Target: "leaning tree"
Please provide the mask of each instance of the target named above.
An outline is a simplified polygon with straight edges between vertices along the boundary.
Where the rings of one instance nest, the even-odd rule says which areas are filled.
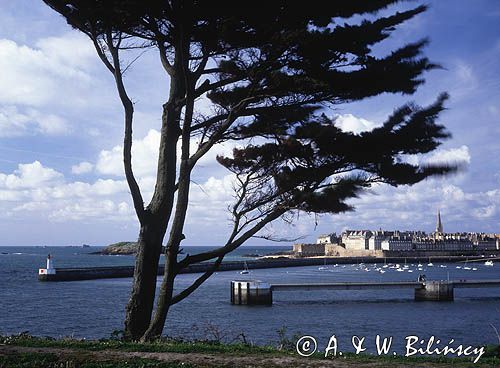
[[[387,10],[396,0],[355,1],[351,0],[317,2],[311,15],[304,3],[279,0],[264,2],[232,2],[189,0],[43,0],[65,18],[69,24],[89,37],[105,67],[113,75],[124,112],[125,128],[123,151],[124,169],[140,227],[132,293],[126,309],[125,331],[128,338],[149,340],[162,334],[169,308],[191,294],[216,270],[225,256],[273,221],[301,211],[309,213],[339,213],[353,209],[346,201],[374,183],[387,183],[393,186],[416,183],[430,176],[447,174],[455,168],[445,165],[414,165],[404,159],[405,155],[424,154],[434,150],[449,134],[436,121],[447,95],[443,94],[431,106],[423,107],[410,103],[396,109],[379,128],[359,134],[341,131],[331,113],[332,108],[386,93],[411,94],[424,82],[422,73],[437,67],[421,54],[427,40],[406,44],[381,56],[374,56],[373,47],[390,36],[397,26],[427,9],[424,5],[400,12]],[[146,48],[156,49],[163,69],[169,78],[168,95],[163,106],[156,184],[150,204],[145,204],[131,164],[131,153],[134,106],[124,81],[124,53]],[[224,244],[200,254],[179,256],[181,242],[190,236],[184,232],[193,168],[215,145],[227,141],[238,142],[231,157],[217,157],[218,162],[234,174],[235,199],[231,209],[232,227]],[[190,264],[215,259],[214,266],[181,292],[174,289],[175,277]],[[167,231],[164,274],[159,293],[155,296],[160,254]],[[201,104],[210,104],[212,113],[200,108]],[[175,150],[180,143],[180,156]]]

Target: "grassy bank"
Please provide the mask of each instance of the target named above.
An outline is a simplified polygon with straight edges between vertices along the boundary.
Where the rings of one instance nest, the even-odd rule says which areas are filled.
[[[282,344],[278,347],[266,347],[243,344],[225,344],[208,341],[187,342],[165,339],[150,343],[135,343],[112,339],[106,340],[94,340],[58,339],[34,337],[24,334],[0,338],[0,368],[8,367],[19,368],[23,367],[76,368],[153,367],[169,368],[182,367],[272,367],[276,366],[299,367],[404,367],[408,366],[419,367],[485,367],[500,366],[500,346],[491,346],[476,365],[469,359],[462,358],[430,357],[408,358],[400,356],[382,356],[346,354],[336,358],[324,358],[320,353],[308,358],[300,357],[290,345]]]

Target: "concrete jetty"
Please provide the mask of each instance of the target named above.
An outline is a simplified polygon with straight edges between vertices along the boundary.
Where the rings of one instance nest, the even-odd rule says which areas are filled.
[[[278,258],[271,258],[241,261],[223,261],[216,272],[241,270],[245,269],[245,262],[250,270],[256,269],[311,266],[321,266],[325,264],[354,264],[363,263],[368,264],[381,263],[402,263],[406,262],[411,263],[425,262],[429,261],[429,257],[388,257],[384,258],[364,257],[331,257],[309,258]],[[38,278],[41,281],[72,281],[98,279],[113,278],[123,278],[132,277],[134,272],[134,266],[89,267],[81,268],[55,268],[53,262],[53,258],[47,264],[47,268],[43,268],[39,269]],[[187,268],[181,270],[180,273],[201,273],[213,268],[213,262],[203,262],[188,266]],[[466,259],[466,256],[433,256],[432,261],[438,263],[458,262]],[[158,275],[163,275],[164,265],[159,265]],[[469,261],[476,259],[486,259],[479,257],[468,257]]]
[[[39,269],[38,279],[41,281],[71,281],[97,279],[112,278],[121,278],[132,277],[134,273],[134,266],[91,267],[79,268],[54,268],[51,260],[50,267],[52,268]],[[245,270],[245,263],[251,271],[251,269],[258,269],[305,266],[324,265],[324,259],[308,258],[291,259],[285,258],[280,258],[276,259],[267,259],[239,261],[227,261],[220,264],[216,272],[225,271]],[[201,273],[213,268],[213,262],[200,262],[202,263],[193,264],[179,271],[179,273]],[[160,264],[158,271],[158,275],[163,275],[164,271],[164,265]],[[331,263],[334,259],[337,264],[338,259],[332,258]],[[350,263],[356,263],[352,259]],[[344,263],[349,263],[346,259]]]
[[[399,289],[412,288],[415,290],[414,297],[415,301],[454,301],[454,288],[471,288],[500,287],[500,279],[488,280],[460,280],[448,281],[434,280],[428,281],[423,279],[413,282],[400,281],[382,282],[348,282],[326,283],[272,284],[258,280],[235,280],[231,282],[231,293],[230,295],[231,303],[235,305],[272,305],[273,292],[284,291],[303,291],[326,290],[356,290]]]

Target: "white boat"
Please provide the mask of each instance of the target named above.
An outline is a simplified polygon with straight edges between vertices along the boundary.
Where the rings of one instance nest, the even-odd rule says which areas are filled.
[[[447,266],[445,265],[441,265],[438,267],[443,268],[447,268]]]
[[[492,266],[494,265],[493,261],[489,260],[487,261],[485,261],[484,265],[487,266]]]
[[[319,267],[318,270],[322,271],[324,270],[328,270],[328,267],[326,265],[326,258],[324,258],[324,265]]]
[[[430,262],[426,265],[429,267],[433,267],[434,266],[432,262]]]
[[[382,274],[386,272],[385,270],[381,269],[378,271]]]
[[[461,269],[463,267],[459,266],[456,266],[456,269]]]
[[[422,268],[423,266],[420,262],[417,266],[418,268]]]
[[[478,268],[474,267],[473,266],[472,271],[477,271],[477,269]]]
[[[248,268],[248,266],[245,260],[244,265],[244,270],[240,271],[240,274],[249,274],[250,272]]]

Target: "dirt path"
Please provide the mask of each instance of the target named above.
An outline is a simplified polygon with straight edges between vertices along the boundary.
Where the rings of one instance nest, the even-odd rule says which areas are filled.
[[[304,358],[297,356],[285,356],[281,357],[262,355],[240,355],[192,353],[175,353],[165,352],[161,353],[145,352],[129,352],[112,350],[92,351],[76,349],[38,347],[24,347],[5,345],[0,345],[0,356],[21,353],[36,353],[55,354],[62,360],[66,358],[77,359],[81,361],[121,361],[133,358],[142,358],[174,363],[188,363],[202,367],[230,367],[247,368],[290,367],[309,367],[314,368],[325,367],[348,368],[359,367],[363,368],[374,367],[408,367],[409,363],[390,363],[386,361],[377,361],[367,362],[355,360],[344,360],[340,359],[330,360],[323,360]],[[416,368],[445,367],[449,364],[424,362],[410,365]],[[480,367],[485,365],[478,364],[474,367]]]

